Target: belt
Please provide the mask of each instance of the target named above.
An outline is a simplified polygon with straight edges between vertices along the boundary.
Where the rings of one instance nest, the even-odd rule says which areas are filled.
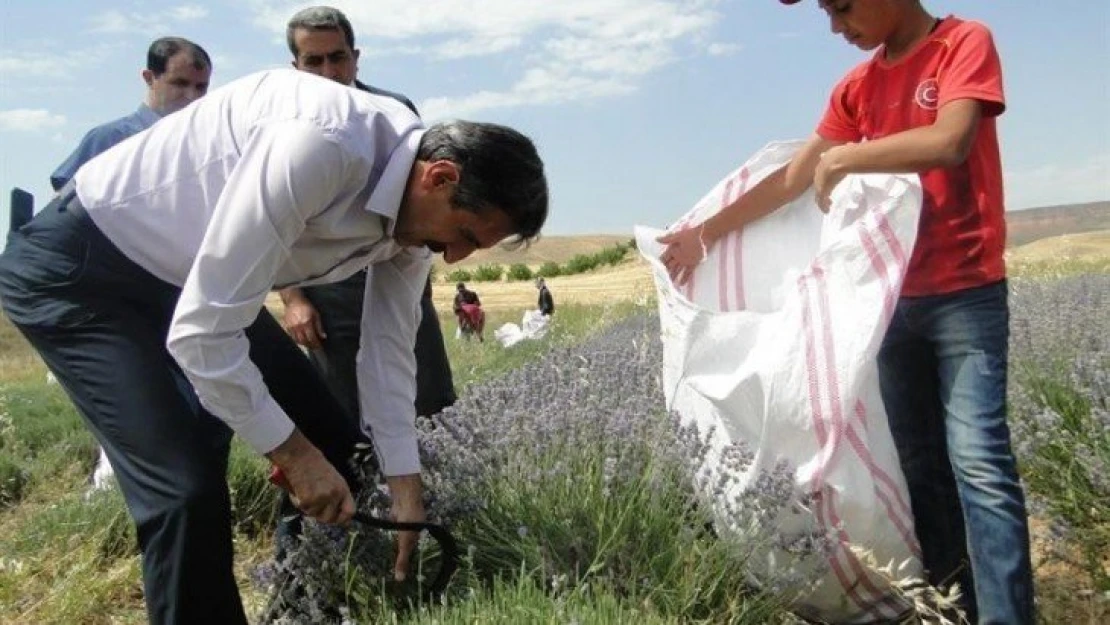
[[[57,203],[57,210],[60,212],[69,212],[78,215],[88,215],[77,194],[75,181],[71,180],[59,190],[55,199]]]

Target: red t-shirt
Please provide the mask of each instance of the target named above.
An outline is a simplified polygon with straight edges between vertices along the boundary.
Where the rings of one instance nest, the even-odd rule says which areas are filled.
[[[939,109],[953,100],[971,98],[982,102],[983,114],[967,160],[959,166],[920,171],[924,197],[918,235],[902,291],[905,296],[935,295],[987,284],[1004,278],[1005,227],[1002,176],[995,117],[1005,110],[1000,61],[989,30],[983,24],[947,17],[907,55],[893,63],[884,60],[882,48],[870,60],[856,67],[836,85],[816,133],[828,140],[850,142],[875,139],[934,123]]]

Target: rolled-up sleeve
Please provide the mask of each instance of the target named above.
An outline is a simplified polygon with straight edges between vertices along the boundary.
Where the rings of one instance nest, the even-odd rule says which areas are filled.
[[[281,121],[258,127],[245,145],[218,199],[195,260],[184,283],[168,335],[167,347],[195,388],[203,406],[226,423],[259,453],[269,452],[286,440],[295,427],[267,390],[260,373],[249,358],[249,345],[244,330],[258,316],[280,266],[288,258],[290,246],[304,230],[307,219],[333,202],[346,186],[348,159],[338,144],[322,130],[304,121]]]
[[[420,472],[415,424],[416,362],[414,348],[417,329],[420,321],[420,300],[432,263],[431,254],[426,250],[409,248],[386,261],[371,265],[367,277],[361,324],[361,339],[357,362],[361,414],[363,426],[372,440],[384,474],[388,476],[415,474]]]

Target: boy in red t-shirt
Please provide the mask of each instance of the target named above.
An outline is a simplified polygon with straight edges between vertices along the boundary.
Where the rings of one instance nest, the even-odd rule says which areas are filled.
[[[684,284],[715,240],[791,202],[813,184],[820,207],[827,210],[832,189],[850,173],[918,173],[925,191],[917,241],[879,359],[882,395],[909,489],[925,566],[934,585],[960,580],[970,622],[1016,624],[1033,623],[1033,596],[1026,509],[1010,441],[1005,408],[1009,311],[1004,267],[1005,221],[996,118],[1005,108],[999,59],[989,30],[981,24],[953,18],[935,19],[915,0],[817,0],[830,19],[832,31],[863,50],[878,52],[839,81],[815,134],[789,163],[703,223],[660,237],[667,246],[661,258],[677,284]]]

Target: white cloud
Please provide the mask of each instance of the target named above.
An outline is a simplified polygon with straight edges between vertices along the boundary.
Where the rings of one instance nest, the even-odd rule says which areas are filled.
[[[108,10],[95,15],[91,19],[91,31],[98,33],[125,34],[146,34],[169,30],[170,25],[202,19],[208,15],[208,9],[198,5],[182,5],[157,12],[125,12],[118,10]]]
[[[438,57],[444,59],[454,59],[494,54],[506,51],[521,46],[521,38],[514,36],[503,36],[483,39],[479,38],[463,39],[452,39],[432,48],[432,52]],[[419,53],[421,48],[414,48],[413,52]]]
[[[730,56],[735,54],[742,50],[742,46],[738,44],[722,43],[717,42],[709,44],[706,48],[706,52],[712,56]]]
[[[64,125],[67,118],[63,115],[53,114],[43,109],[12,109],[10,110],[0,110],[0,132],[35,132],[45,129],[58,127]]]
[[[1110,200],[1110,151],[1084,160],[1063,165],[1052,164],[1025,171],[1011,171],[1005,173],[1005,191],[1007,208],[1012,209]]]
[[[103,44],[93,47],[56,54],[45,53],[40,50],[30,51],[26,50],[0,49],[0,78],[13,78],[11,87],[22,87],[21,82],[26,79],[57,78],[65,78],[80,74],[83,69],[97,65],[109,56],[117,44]]]
[[[192,21],[202,19],[208,16],[209,12],[207,8],[197,5],[183,5],[166,11],[171,17],[179,21]]]
[[[561,0],[557,2],[524,2],[514,0],[337,0],[331,3],[348,15],[361,41],[374,40],[373,47],[365,52],[375,57],[398,55],[421,55],[438,61],[491,56],[517,74],[502,85],[479,85],[476,93],[432,98],[420,104],[426,117],[459,116],[490,108],[545,104],[615,96],[637,90],[641,77],[659,70],[689,51],[712,54],[732,53],[737,49],[727,44],[704,45],[703,39],[720,18],[714,8],[720,0]],[[307,3],[287,0],[249,0],[257,24],[282,37],[288,17]]]

